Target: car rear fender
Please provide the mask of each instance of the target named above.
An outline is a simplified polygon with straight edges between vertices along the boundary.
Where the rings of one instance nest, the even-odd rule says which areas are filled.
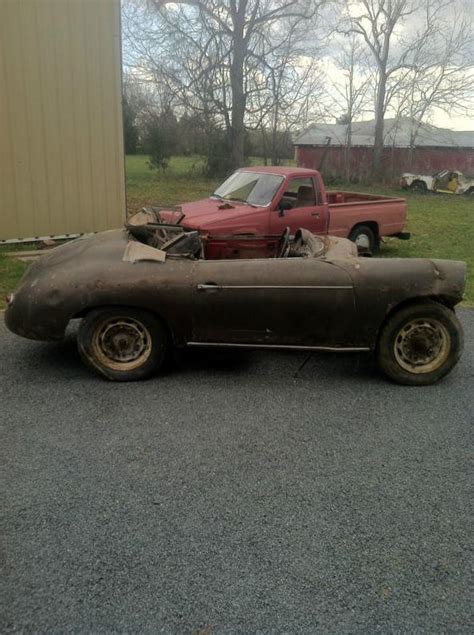
[[[167,333],[171,343],[179,343],[179,338],[170,324],[160,313],[155,310],[151,310],[146,307],[132,305],[114,304],[109,303],[104,305],[100,304],[88,306],[72,316],[71,320],[84,318],[89,313],[93,311],[102,310],[122,308],[139,309],[146,311],[152,315],[155,319],[159,321]]]

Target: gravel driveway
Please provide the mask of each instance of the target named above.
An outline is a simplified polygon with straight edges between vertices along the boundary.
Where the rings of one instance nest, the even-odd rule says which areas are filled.
[[[114,385],[89,374],[78,359],[72,334],[61,344],[34,343],[13,336],[0,324],[0,418],[2,422],[3,544],[3,579],[1,632],[252,633],[473,632],[469,583],[472,516],[470,512],[474,366],[474,310],[459,311],[466,333],[466,350],[460,365],[442,383],[425,389],[394,386],[379,375],[369,357],[292,353],[196,351],[181,353],[172,372],[142,383]]]

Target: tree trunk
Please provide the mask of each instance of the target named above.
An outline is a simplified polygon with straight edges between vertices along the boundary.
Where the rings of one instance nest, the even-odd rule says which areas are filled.
[[[238,11],[234,17],[233,55],[230,72],[232,99],[230,140],[231,142],[231,159],[232,167],[235,168],[242,166],[244,162],[244,145],[245,133],[244,120],[246,105],[246,96],[244,90],[244,66],[246,51],[244,36],[245,13]]]
[[[262,141],[262,145],[263,155],[264,165],[267,166],[268,164],[268,157],[267,142],[265,130],[264,126],[263,125],[261,129]]]
[[[352,114],[350,114],[350,118],[347,125],[346,136],[345,161],[345,176],[346,182],[349,182],[352,176],[351,171],[351,162],[352,130]]]
[[[411,137],[410,142],[409,153],[409,157],[408,162],[410,172],[411,171],[413,171],[414,157],[414,141]]]
[[[278,131],[279,115],[279,111],[278,96],[275,101],[273,114],[272,121],[271,149],[271,166],[277,166],[279,162],[278,141]]]
[[[384,175],[383,157],[384,143],[384,125],[385,105],[386,83],[387,80],[385,72],[381,72],[377,91],[375,119],[375,129],[373,155],[373,177],[376,181],[382,179]]]
[[[408,162],[410,171],[414,170],[413,169],[415,151],[416,137],[417,139],[419,129],[421,124],[421,120],[417,123],[413,118],[411,124],[410,137],[409,158]]]

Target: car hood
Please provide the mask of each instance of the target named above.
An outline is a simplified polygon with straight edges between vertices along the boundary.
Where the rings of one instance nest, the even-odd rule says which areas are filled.
[[[260,209],[244,203],[225,201],[219,199],[208,198],[197,201],[185,203],[180,206],[185,216],[181,223],[185,227],[193,229],[209,229],[224,225],[235,219],[241,219],[245,217],[254,215],[256,210]],[[168,220],[172,220],[172,212],[169,213],[169,219],[166,210],[160,210],[160,215],[164,222]]]

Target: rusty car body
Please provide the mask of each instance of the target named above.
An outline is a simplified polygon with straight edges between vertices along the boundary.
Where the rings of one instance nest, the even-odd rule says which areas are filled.
[[[431,175],[407,173],[402,174],[400,178],[400,186],[404,189],[409,189],[420,193],[424,193],[431,191],[436,193],[453,194],[466,194],[474,197],[474,178],[466,176],[458,170],[443,169]]]
[[[171,346],[226,346],[333,351],[375,351],[381,368],[394,380],[408,384],[431,384],[451,370],[462,352],[462,330],[452,308],[462,299],[467,268],[463,262],[425,259],[381,259],[358,257],[355,244],[343,238],[318,237],[301,228],[292,239],[288,227],[282,235],[274,258],[205,259],[205,242],[197,231],[189,231],[178,225],[154,224],[146,214],[125,228],[107,231],[57,247],[39,259],[27,271],[14,294],[7,299],[6,326],[17,335],[39,340],[61,340],[71,319],[82,318],[78,334],[79,352],[87,365],[111,380],[131,380],[146,377],[158,369]]]

